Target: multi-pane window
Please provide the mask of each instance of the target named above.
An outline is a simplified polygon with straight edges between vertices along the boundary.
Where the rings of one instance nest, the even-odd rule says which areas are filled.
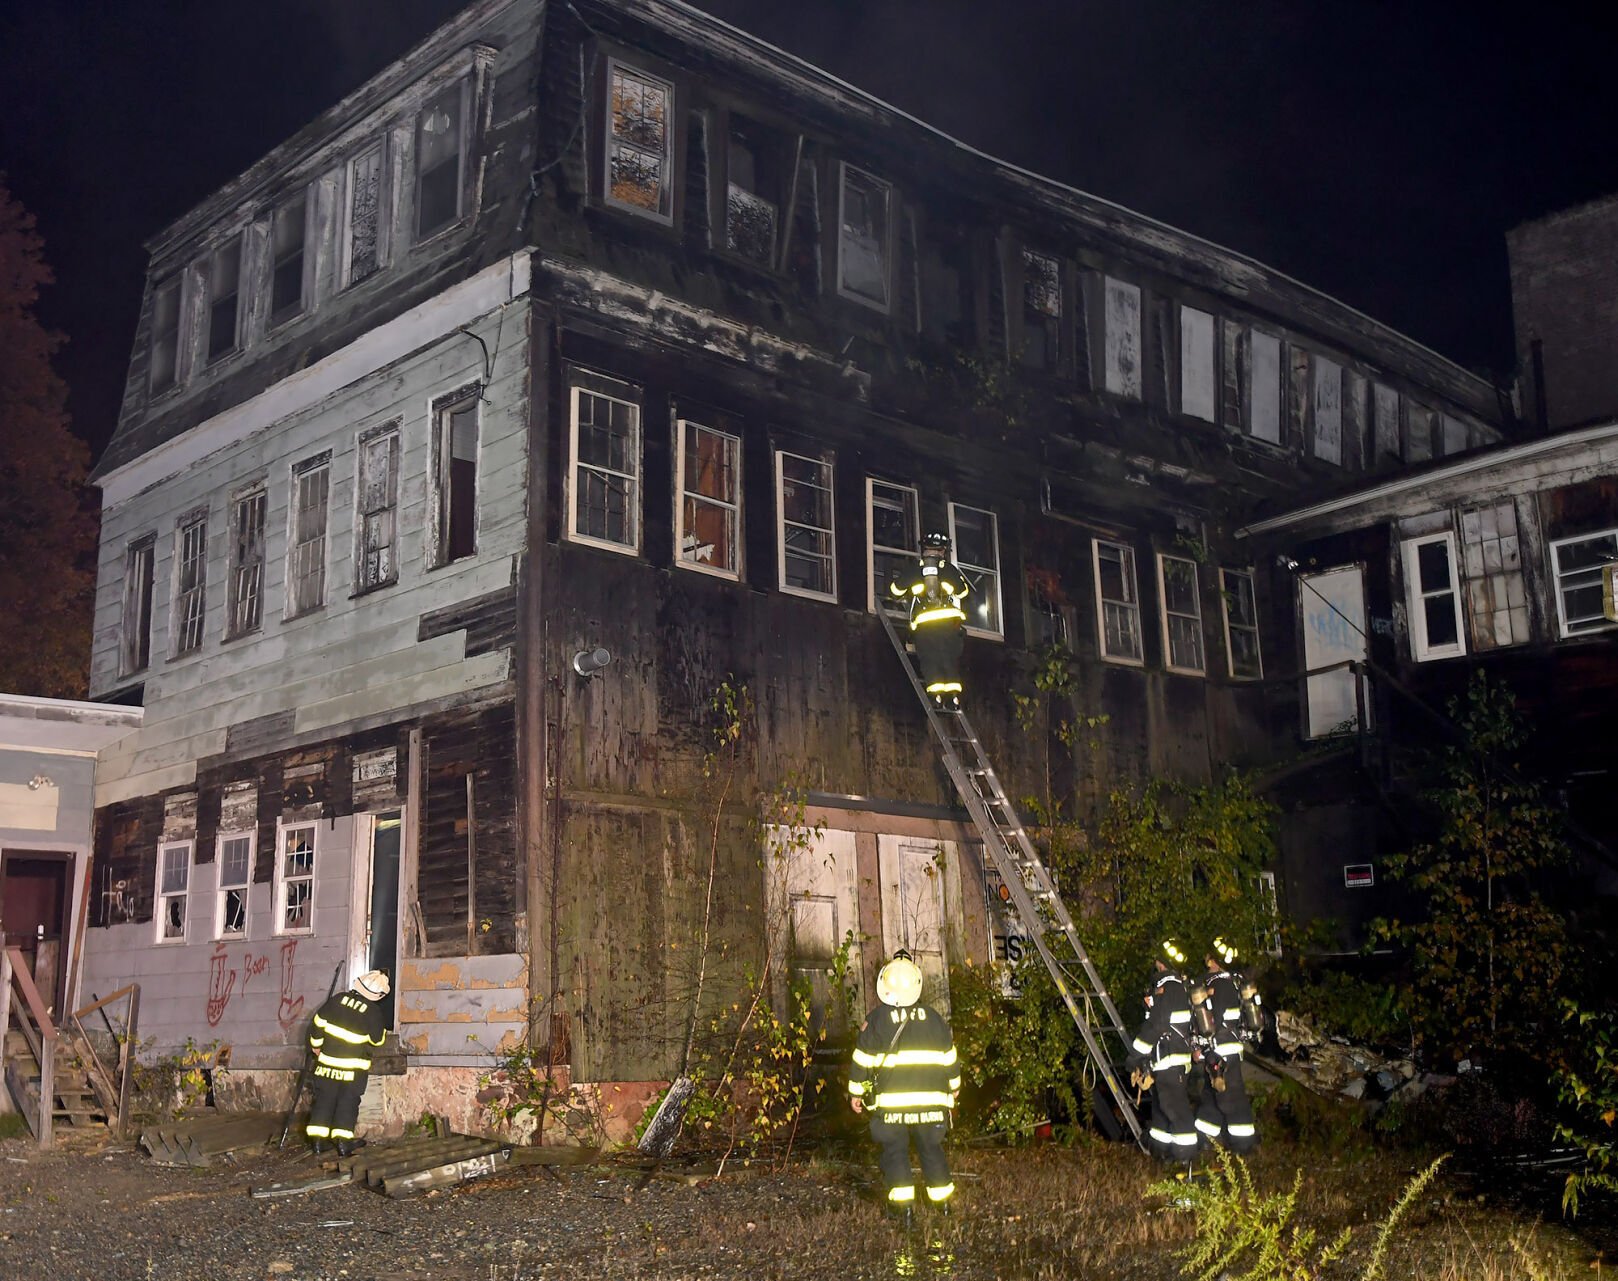
[[[668,83],[616,62],[610,64],[609,111],[605,158],[607,203],[668,222],[672,220],[673,88]]]
[[[1094,567],[1098,605],[1098,634],[1101,658],[1134,663],[1143,662],[1139,600],[1134,551],[1125,545],[1098,539],[1094,543]]]
[[[149,535],[131,544],[126,551],[126,559],[120,647],[120,667],[122,675],[130,675],[142,671],[149,665],[154,584],[155,536]]]
[[[1141,349],[1141,291],[1135,285],[1108,277],[1104,279],[1103,382],[1105,390],[1117,395],[1139,400],[1142,390]]]
[[[476,526],[479,444],[479,398],[475,390],[435,405],[433,478],[436,528],[434,547],[434,565],[442,565],[477,554]]]
[[[1022,363],[1032,368],[1049,370],[1058,367],[1060,353],[1060,330],[1064,305],[1061,264],[1057,258],[1028,249],[1023,249],[1023,332],[1018,354]]]
[[[1229,674],[1234,679],[1258,679],[1263,676],[1254,578],[1251,572],[1220,568],[1221,596]]]
[[[898,602],[888,590],[888,584],[896,574],[903,580],[909,577],[917,561],[920,537],[919,522],[919,498],[915,488],[867,478],[867,513],[869,533],[869,560],[870,608],[885,607],[901,612],[908,607],[902,602]]]
[[[725,246],[730,251],[764,266],[774,266],[780,217],[777,188],[771,164],[773,150],[767,137],[751,122],[739,116],[731,116],[727,152],[728,162],[725,213]]]
[[[1463,512],[1460,519],[1462,559],[1470,619],[1473,648],[1483,650],[1525,643],[1530,639],[1529,617],[1515,506],[1510,500]]]
[[[677,421],[677,485],[680,498],[676,519],[678,562],[683,566],[735,579],[740,571],[740,440],[736,436],[683,418]]]
[[[569,492],[569,528],[572,539],[625,552],[639,550],[639,497],[641,454],[641,409],[637,402],[581,387],[572,388],[572,465]]]
[[[346,284],[356,284],[374,274],[381,266],[381,219],[383,150],[379,140],[352,158],[348,167],[347,253]]]
[[[173,620],[174,654],[178,656],[196,651],[202,645],[206,599],[207,514],[203,512],[184,518],[177,531]]]
[[[1405,540],[1403,551],[1413,657],[1418,661],[1457,656],[1465,653],[1459,583],[1454,535],[1445,533]]]
[[[307,198],[300,197],[277,208],[272,216],[271,235],[271,273],[270,324],[276,324],[300,314],[304,309],[305,252],[307,217]]]
[[[357,521],[356,590],[361,592],[397,582],[397,501],[399,433],[397,427],[390,426],[361,439],[359,445],[359,474],[357,490]]]
[[[1551,544],[1553,574],[1555,578],[1557,611],[1561,637],[1565,638],[1609,628],[1615,625],[1605,618],[1603,611],[1603,571],[1618,555],[1618,528],[1590,535],[1556,541]]]
[[[282,826],[279,833],[275,875],[276,933],[306,933],[312,931],[313,889],[317,850],[316,843],[317,823]]]
[[[892,189],[890,183],[843,163],[839,195],[838,288],[843,295],[884,311],[889,307],[889,269],[891,242]]]
[[[149,379],[150,391],[155,395],[174,386],[178,377],[181,300],[181,279],[174,277],[154,287],[150,325],[151,339]]]
[[[1003,636],[997,517],[993,512],[952,502],[949,506],[949,523],[955,562],[968,578],[973,589],[966,599],[966,629],[973,634]]]
[[[157,924],[157,942],[184,942],[186,935],[187,903],[192,854],[191,842],[160,844],[158,855],[155,917]]]
[[[236,235],[212,254],[208,272],[208,308],[207,359],[211,362],[236,350],[239,346],[240,330],[240,290],[242,247],[242,236]]]
[[[416,238],[419,242],[460,219],[462,211],[465,140],[464,135],[466,82],[462,81],[442,92],[423,109],[418,118],[416,136]]]
[[[287,577],[288,617],[293,618],[319,608],[324,604],[330,477],[330,454],[324,453],[293,467]]]
[[[1183,414],[1210,422],[1216,421],[1215,319],[1211,314],[1188,307],[1180,307],[1180,409]]]
[[[228,639],[254,631],[261,625],[262,616],[265,545],[266,496],[264,487],[259,485],[234,497],[231,506],[226,635]]]
[[[779,522],[778,530],[779,578],[782,591],[830,601],[836,601],[836,568],[832,495],[833,467],[831,461],[780,451],[776,452],[776,473]]]
[[[1157,557],[1165,652],[1165,666],[1172,671],[1201,674],[1206,670],[1197,567],[1195,560],[1162,554]]]
[[[218,839],[216,861],[218,872],[218,897],[216,937],[223,938],[244,937],[247,931],[249,886],[251,877],[254,837],[252,832],[221,833]]]

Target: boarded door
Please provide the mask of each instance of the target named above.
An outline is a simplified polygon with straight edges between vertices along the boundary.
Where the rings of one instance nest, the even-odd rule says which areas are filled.
[[[855,836],[853,832],[831,830],[793,835],[782,828],[770,828],[767,856],[767,897],[778,950],[789,978],[808,984],[815,1018],[823,1023],[831,1037],[839,1038],[849,1030],[850,1013],[856,1023],[865,1009],[865,997],[859,988],[862,971],[856,890]],[[846,940],[849,948],[845,994],[835,990],[834,962]]]
[[[889,956],[901,948],[909,952],[926,978],[922,1000],[947,1013],[949,1006],[944,931],[943,864],[946,859],[955,857],[953,843],[882,835],[878,839],[884,955]]]

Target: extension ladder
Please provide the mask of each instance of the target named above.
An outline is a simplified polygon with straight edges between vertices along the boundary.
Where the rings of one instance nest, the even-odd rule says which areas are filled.
[[[1136,1143],[1145,1146],[1141,1122],[1102,1042],[1105,1031],[1115,1034],[1127,1056],[1132,1043],[1047,869],[1040,858],[964,712],[941,710],[927,691],[892,613],[879,606],[878,614],[939,744],[945,766],[1007,890],[1088,1050],[1090,1059]],[[1098,1027],[1098,1014],[1105,1017],[1105,1027]]]

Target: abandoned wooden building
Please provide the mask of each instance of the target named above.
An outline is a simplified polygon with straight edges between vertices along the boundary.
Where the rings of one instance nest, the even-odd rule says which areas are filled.
[[[846,938],[866,997],[884,954],[908,945],[943,998],[948,964],[994,954],[993,892],[876,611],[888,569],[941,529],[976,582],[964,669],[971,713],[1014,791],[1035,791],[1049,745],[1013,717],[1032,654],[1057,641],[1072,650],[1073,706],[1094,725],[1095,750],[1055,760],[1055,786],[1079,808],[1148,774],[1195,780],[1292,752],[1323,713],[1292,679],[1311,652],[1296,627],[1294,579],[1234,535],[1255,521],[1499,441],[1503,410],[1494,386],[1358,312],[1244,256],[983,155],[828,75],[676,0],[481,0],[156,237],[118,431],[95,475],[104,497],[92,693],[144,707],[143,724],[101,762],[84,983],[139,976],[154,1053],[192,1042],[228,1049],[231,1089],[283,1090],[302,1021],[332,980],[381,963],[396,971],[398,1054],[368,1092],[369,1123],[396,1127],[430,1109],[475,1119],[477,1079],[505,1049],[535,1042],[580,1086],[607,1087],[621,1122],[676,1067],[710,864],[719,855],[709,946],[718,994],[771,950],[813,975]],[[717,820],[703,769],[724,689],[750,695],[729,804]],[[774,795],[791,785],[806,802],[789,855],[766,855]],[[587,677],[572,662],[604,647],[611,661]]]

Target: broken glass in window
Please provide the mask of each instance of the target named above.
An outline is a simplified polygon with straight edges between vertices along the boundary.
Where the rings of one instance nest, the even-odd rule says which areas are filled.
[[[463,148],[462,144],[463,84],[456,84],[441,94],[419,115],[417,132],[417,188],[416,239],[422,240],[458,220],[461,210]]]
[[[765,187],[758,145],[754,138],[756,127],[738,117],[733,119],[729,139],[726,214],[726,243],[730,250],[765,266],[774,265],[778,216],[773,187]]]
[[[396,580],[396,560],[394,550],[396,534],[396,488],[398,432],[394,430],[364,441],[361,446],[359,503],[361,522],[361,549],[357,588],[362,591],[388,584]]]
[[[207,531],[207,521],[205,513],[184,523],[179,532],[179,564],[175,605],[175,654],[182,655],[198,649],[202,642],[205,608],[205,574]]]
[[[228,602],[227,636],[233,638],[257,629],[261,621],[266,493],[260,488],[236,498],[232,505],[230,567]]]
[[[639,406],[634,404],[580,389],[576,393],[574,534],[627,548],[635,548],[638,538],[637,517],[639,448]]]
[[[616,64],[612,69],[609,131],[607,155],[609,200],[665,218],[669,216],[670,207],[667,175],[671,151],[668,123],[672,96],[672,86]]]
[[[891,189],[889,184],[850,166],[844,166],[842,174],[841,227],[839,262],[839,287],[843,292],[883,308],[888,306],[888,261]]]
[[[294,477],[292,542],[289,569],[289,616],[296,616],[318,608],[323,604],[326,563],[326,544],[330,467],[327,460],[304,464]]]
[[[379,142],[354,158],[350,165],[349,216],[349,258],[348,281],[352,284],[363,280],[376,272],[380,265],[379,229],[382,161],[382,147]]]

